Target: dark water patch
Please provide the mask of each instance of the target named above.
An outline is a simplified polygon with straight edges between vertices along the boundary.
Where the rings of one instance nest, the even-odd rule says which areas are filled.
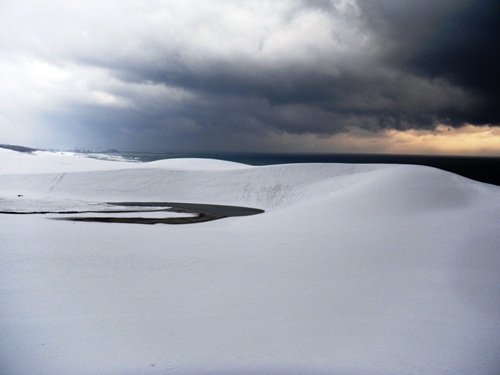
[[[127,207],[166,207],[165,209],[153,210],[147,210],[147,212],[158,211],[164,211],[195,214],[195,216],[183,217],[147,218],[143,217],[79,217],[65,218],[65,220],[85,222],[127,223],[140,224],[190,224],[211,221],[221,219],[226,217],[245,216],[259,214],[265,212],[264,210],[253,208],[237,206],[219,205],[190,203],[170,202],[107,202],[108,205]],[[120,212],[132,212],[127,210],[125,211],[112,211],[113,213]]]
[[[74,217],[54,218],[57,220],[63,220],[83,222],[129,223],[142,224],[190,224],[211,221],[227,217],[246,216],[264,213],[265,211],[261,209],[238,206],[172,202],[109,202],[106,204],[114,206],[130,207],[129,209],[97,210],[88,210],[48,211],[0,211],[0,214],[23,215],[46,214],[68,215],[81,214],[109,214],[138,213],[167,212],[186,213],[195,215],[184,217],[164,217],[160,218],[104,216],[98,217],[84,216],[86,217]]]
[[[65,220],[81,222],[91,222],[114,223],[147,224],[145,225],[160,224],[188,224],[204,222],[211,221],[223,218],[226,216],[207,215],[202,213],[195,216],[189,217],[178,217],[156,218],[132,217],[79,217],[65,218]]]
[[[107,202],[111,205],[129,207],[169,207],[173,210],[171,211],[180,212],[202,214],[228,217],[241,216],[246,216],[264,213],[265,211],[261,209],[240,206],[220,205],[196,203],[165,202]]]

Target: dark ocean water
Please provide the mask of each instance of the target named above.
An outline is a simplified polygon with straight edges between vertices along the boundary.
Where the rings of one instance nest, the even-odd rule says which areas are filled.
[[[135,160],[144,162],[172,158],[210,158],[237,162],[252,165],[262,165],[304,163],[348,163],[369,164],[373,163],[380,164],[403,164],[422,165],[434,167],[464,176],[471,179],[500,186],[500,157],[478,157],[444,156],[398,155],[352,154],[276,154],[254,153],[130,153],[123,153],[115,154],[130,160]]]

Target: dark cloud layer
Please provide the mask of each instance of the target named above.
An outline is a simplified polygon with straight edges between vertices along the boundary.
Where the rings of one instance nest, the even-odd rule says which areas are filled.
[[[499,96],[500,80],[499,68],[500,52],[497,46],[500,35],[500,2],[495,0],[471,1],[448,0],[437,2],[431,0],[405,3],[395,1],[376,0],[360,2],[368,24],[381,41],[386,40],[390,46],[384,57],[393,66],[430,79],[443,79],[468,91],[473,98],[481,99],[481,103],[468,111],[443,111],[456,124],[467,122],[485,124],[498,124],[500,120]]]
[[[285,135],[313,135],[320,138],[356,129],[376,132],[385,129],[433,129],[440,124],[459,127],[465,124],[498,126],[500,122],[498,67],[500,63],[498,48],[500,3],[495,0],[467,1],[461,0],[423,1],[369,0],[304,0],[247,2],[238,0],[185,2],[156,1],[82,2],[75,0],[43,5],[27,0],[9,1],[2,6],[4,24],[0,28],[0,51],[14,95],[4,94],[3,102],[13,101],[17,96],[28,109],[22,121],[36,125],[35,117],[66,141],[72,137],[82,143],[136,149],[200,148],[213,149],[272,149]],[[10,126],[14,104],[5,106],[3,128]]]
[[[269,121],[268,126],[292,132],[335,132],[344,130],[342,117],[361,118],[357,125],[370,128],[430,128],[439,122],[459,126],[469,122],[479,124],[495,124],[499,123],[497,66],[500,61],[495,43],[498,39],[498,1],[475,2],[451,1],[436,2],[428,1],[403,3],[398,1],[365,1],[359,3],[362,12],[356,25],[372,36],[373,45],[358,47],[376,50],[360,54],[361,61],[349,60],[349,56],[340,56],[338,60],[324,56],[315,56],[309,65],[296,65],[283,61],[276,65],[264,66],[241,59],[223,60],[207,60],[201,70],[192,67],[180,57],[167,61],[157,69],[122,66],[122,78],[145,80],[188,89],[204,95],[217,97],[221,102],[229,101],[233,107],[232,97],[265,100],[268,111],[275,111],[276,117],[254,112],[250,114],[262,121]],[[328,113],[332,116],[311,117],[311,121],[299,126],[292,119],[282,120],[279,115],[283,106],[307,107],[310,112]],[[316,8],[330,17],[335,11],[326,0],[304,3],[304,8]],[[335,66],[335,73],[319,68],[324,64]],[[419,80],[427,80],[436,87],[423,85]],[[237,112],[244,112],[244,108],[236,106]],[[295,17],[303,9],[295,9]],[[216,105],[212,108],[219,112],[221,108]]]

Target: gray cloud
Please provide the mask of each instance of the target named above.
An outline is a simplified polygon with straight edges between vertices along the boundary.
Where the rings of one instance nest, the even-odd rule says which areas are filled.
[[[388,0],[288,1],[142,1],[55,1],[44,4],[28,0],[7,0],[0,5],[0,66],[6,82],[1,101],[0,129],[14,140],[13,122],[46,128],[48,138],[91,144],[101,147],[115,146],[136,149],[201,148],[224,149],[254,149],[258,139],[264,149],[274,147],[265,137],[276,142],[280,134],[310,134],[322,137],[358,128],[375,132],[382,129],[431,129],[439,123],[458,127],[466,123],[498,125],[498,50],[493,44],[498,38],[498,2],[487,0],[480,2],[458,0],[406,2]]]

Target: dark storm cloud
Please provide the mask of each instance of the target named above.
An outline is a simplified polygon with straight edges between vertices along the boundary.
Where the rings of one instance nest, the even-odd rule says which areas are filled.
[[[480,99],[482,103],[465,112],[457,111],[442,111],[455,123],[467,122],[483,124],[498,124],[500,120],[500,109],[497,104],[500,99],[500,76],[499,72],[500,50],[497,46],[500,35],[500,2],[493,0],[475,1],[445,0],[437,2],[429,0],[414,2],[404,2],[387,0],[360,1],[367,24],[374,32],[381,44],[386,42],[387,48],[383,52],[383,60],[400,69],[431,79],[444,79],[470,92],[471,96]]]
[[[354,129],[377,131],[387,129],[433,129],[438,123],[457,127],[467,123],[498,125],[500,117],[497,67],[500,63],[498,48],[499,2],[490,0],[473,1],[453,0],[431,1],[361,0],[217,1],[79,1],[59,1],[43,4],[29,0],[8,1],[0,9],[4,22],[0,22],[0,54],[6,84],[0,103],[19,102],[5,105],[3,116],[20,118],[13,108],[26,106],[25,114],[43,114],[37,117],[82,141],[131,148],[203,147],[224,148],[250,145],[257,139],[269,146],[264,139],[289,134],[325,137]]]
[[[489,1],[479,2],[447,1],[436,2],[363,1],[358,3],[360,13],[345,11],[341,14],[329,1],[296,2],[286,16],[288,27],[307,12],[320,12],[331,23],[317,26],[327,27],[332,41],[339,37],[334,24],[347,19],[355,37],[364,33],[370,44],[358,44],[362,38],[339,41],[348,44],[352,50],[345,53],[325,45],[323,50],[308,47],[309,61],[289,61],[286,54],[271,62],[264,60],[262,49],[268,41],[268,36],[263,37],[251,58],[237,54],[231,57],[207,54],[194,63],[183,45],[174,50],[164,49],[160,43],[157,48],[162,52],[156,64],[150,65],[118,60],[112,61],[108,66],[122,79],[133,81],[150,81],[196,92],[201,97],[217,98],[197,116],[197,111],[189,110],[197,122],[204,121],[230,127],[236,126],[228,119],[242,117],[253,118],[253,122],[272,129],[290,132],[335,133],[354,125],[374,130],[382,128],[431,128],[440,122],[458,126],[468,122],[479,124],[498,124],[499,113],[495,106],[498,98],[498,79],[495,70],[499,61],[498,52],[493,43],[498,36],[498,2]],[[309,121],[301,120],[300,111],[310,114]],[[292,108],[296,108],[297,116],[286,116],[282,112],[293,112]],[[216,115],[222,110],[227,115],[225,119]],[[254,107],[254,100],[261,100],[261,106]]]

